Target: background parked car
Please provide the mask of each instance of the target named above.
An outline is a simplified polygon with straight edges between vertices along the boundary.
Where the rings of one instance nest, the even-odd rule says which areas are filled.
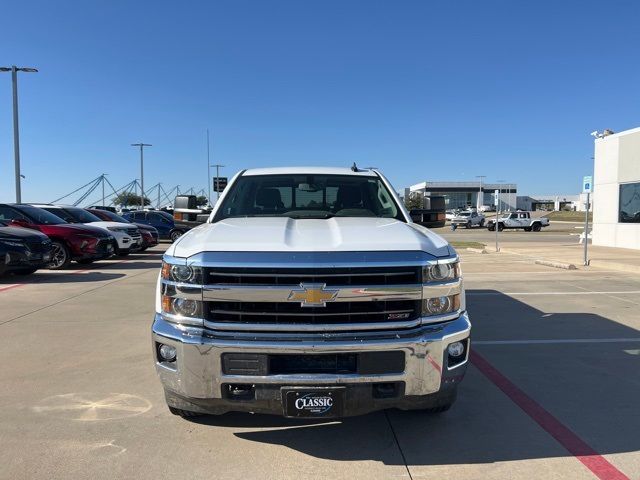
[[[28,229],[9,226],[8,222],[0,221],[0,276],[4,273],[12,273],[20,275],[27,275],[32,273],[41,268],[46,268],[51,258],[52,248],[52,242],[47,236],[37,231]]]
[[[175,242],[179,237],[188,231],[191,227],[177,223],[171,215],[162,211],[136,211],[123,214],[123,217],[133,222],[150,225],[157,229],[161,239],[168,239]]]
[[[101,206],[97,208],[90,208],[86,210],[103,220],[116,222],[127,223],[137,226],[142,236],[142,242],[140,251],[143,251],[150,247],[158,244],[159,240],[159,234],[157,229],[153,226],[141,223],[135,223],[109,210],[103,210]]]
[[[47,267],[51,269],[59,269],[67,267],[73,259],[79,263],[90,263],[96,260],[107,258],[113,255],[114,251],[115,238],[106,230],[94,227],[77,224],[73,225],[45,210],[28,205],[20,204],[0,204],[0,220],[7,222],[12,226],[27,228],[39,231],[49,237],[52,242],[51,259]]]
[[[79,223],[104,229],[109,231],[115,238],[116,242],[114,245],[116,255],[125,256],[131,252],[139,249],[141,244],[141,236],[138,228],[131,224],[118,222],[104,221],[81,207],[43,204],[33,204],[31,205],[45,210],[63,219],[69,223]]]

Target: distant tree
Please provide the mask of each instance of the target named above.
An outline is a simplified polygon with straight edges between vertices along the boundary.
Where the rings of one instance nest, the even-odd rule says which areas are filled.
[[[208,204],[208,200],[206,196],[200,195],[202,196],[198,196],[196,200],[197,200],[197,205],[206,205]]]
[[[424,203],[423,195],[418,192],[414,192],[405,197],[405,205],[408,210],[417,209],[424,209]]]
[[[131,192],[124,192],[117,195],[114,200],[114,204],[118,205],[129,206],[140,206],[141,196]],[[150,200],[146,196],[144,199],[144,205],[147,206],[151,204]]]

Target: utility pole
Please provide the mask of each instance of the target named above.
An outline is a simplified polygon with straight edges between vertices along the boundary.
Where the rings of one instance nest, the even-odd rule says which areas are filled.
[[[102,206],[105,206],[105,189],[104,185],[105,181],[105,175],[107,175],[103,173],[102,176]]]
[[[131,144],[131,146],[136,146],[140,148],[140,181],[141,193],[140,197],[141,209],[144,209],[144,184],[143,161],[143,151],[144,147],[149,147],[153,144],[138,143],[136,144]]]
[[[0,72],[6,72],[11,71],[12,75],[13,110],[14,147],[15,175],[15,181],[16,203],[21,203],[21,188],[20,159],[19,136],[18,107],[17,72],[21,72],[34,73],[39,71],[37,69],[28,67],[16,67],[15,65],[11,67],[0,67]]]
[[[207,141],[207,157],[208,173],[207,177],[208,189],[208,195],[207,200],[210,206],[211,204],[211,185],[210,158],[210,154],[209,133],[209,129],[207,129],[207,137],[206,135]]]
[[[219,169],[225,167],[225,165],[215,164],[210,166],[216,166],[216,187],[217,199],[218,201],[220,197],[219,184]]]

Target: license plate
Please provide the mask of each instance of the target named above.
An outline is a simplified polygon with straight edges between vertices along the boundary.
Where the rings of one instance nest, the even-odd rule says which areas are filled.
[[[283,388],[282,391],[284,415],[287,417],[306,418],[325,417],[338,417],[342,416],[343,412],[345,393],[345,387],[324,387],[306,388]]]

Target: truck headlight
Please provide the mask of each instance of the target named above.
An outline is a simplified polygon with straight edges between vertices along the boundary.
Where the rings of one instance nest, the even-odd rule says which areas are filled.
[[[163,262],[161,273],[162,278],[164,279],[181,283],[198,284],[202,284],[202,268],[188,265],[171,264]]]
[[[452,263],[439,263],[431,265],[427,265],[423,267],[423,282],[439,282],[455,280],[460,277],[460,269],[459,262],[454,262]]]
[[[428,298],[423,300],[422,314],[426,316],[447,314],[448,313],[454,312],[460,308],[460,294]]]
[[[179,317],[192,318],[202,318],[202,302],[195,300],[178,297],[170,297],[166,295],[162,295],[162,312]]]

